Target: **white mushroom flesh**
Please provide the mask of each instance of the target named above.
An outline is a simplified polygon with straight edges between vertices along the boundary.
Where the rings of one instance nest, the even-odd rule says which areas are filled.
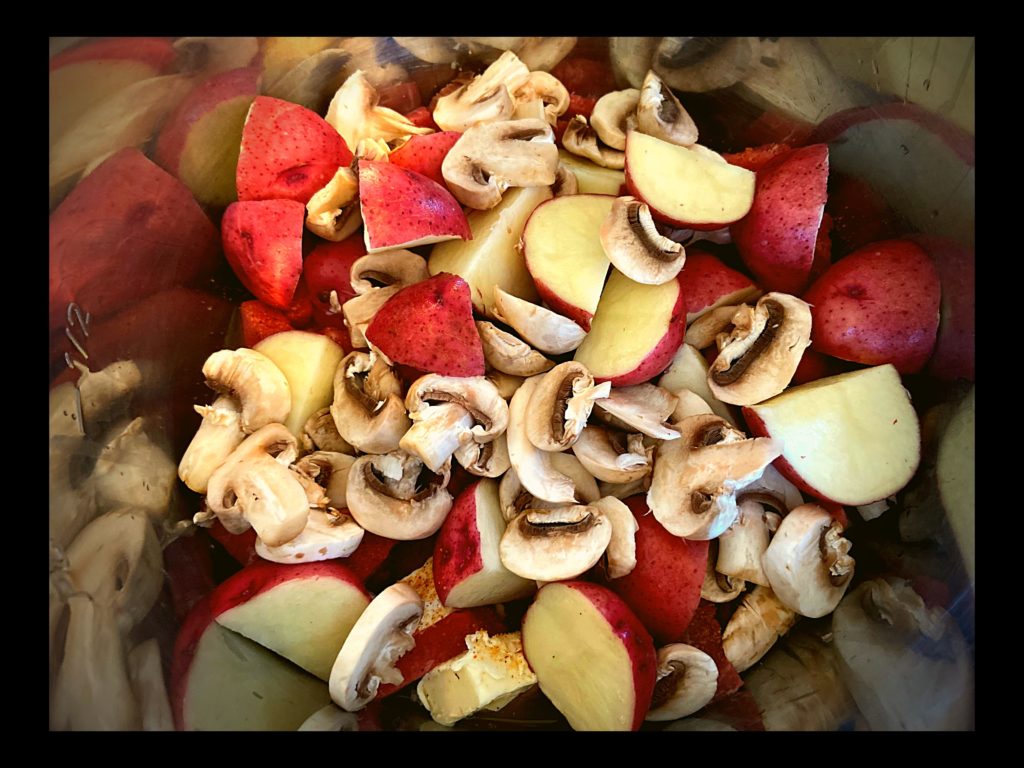
[[[574,444],[585,427],[595,403],[608,396],[611,389],[610,381],[595,385],[592,374],[582,364],[572,361],[560,364],[539,378],[529,402],[525,425],[529,439],[539,449],[551,452],[561,452]]]
[[[528,344],[544,353],[556,355],[573,351],[581,344],[586,335],[586,331],[573,321],[542,306],[526,301],[504,291],[496,284],[493,291],[495,304],[494,312],[496,319],[512,327]]]
[[[616,150],[624,150],[626,145],[626,134],[628,129],[634,127],[636,111],[640,96],[640,90],[633,88],[610,92],[600,97],[595,104],[589,122],[603,143]]]
[[[467,84],[438,99],[433,114],[434,121],[442,130],[465,132],[475,125],[510,119],[515,109],[515,101],[511,95],[525,85],[531,73],[513,52],[507,50],[483,72]]]
[[[128,506],[144,510],[155,520],[165,519],[170,513],[177,476],[176,468],[167,450],[150,437],[146,418],[138,417],[122,427],[114,426],[112,438],[108,441],[97,459],[90,480],[96,492],[96,500],[102,510]]]
[[[618,170],[622,170],[625,166],[625,152],[610,148],[599,141],[596,132],[588,123],[587,118],[582,115],[576,114],[568,123],[562,137],[562,145],[564,149],[573,154],[586,158],[603,167]]]
[[[614,497],[607,496],[590,503],[590,506],[595,507],[605,514],[611,525],[611,538],[605,553],[605,571],[609,579],[617,579],[631,573],[637,564],[635,539],[639,526],[632,512],[622,501]]]
[[[343,138],[348,148],[354,151],[360,141],[367,138],[388,141],[410,135],[431,133],[432,129],[416,125],[395,110],[378,105],[379,97],[376,89],[362,70],[356,70],[345,81],[332,98],[325,117],[326,122],[333,126]]]
[[[222,394],[233,395],[241,402],[240,426],[247,435],[271,423],[283,423],[290,413],[292,401],[288,379],[271,359],[259,352],[245,347],[234,350],[225,349],[213,353],[204,363],[203,372],[209,386]]]
[[[238,400],[229,396],[220,396],[209,406],[193,406],[202,417],[200,426],[185,452],[178,466],[178,477],[192,490],[201,494],[206,493],[209,480],[215,470],[219,468],[244,439],[246,435],[241,426],[241,406]]]
[[[411,425],[401,393],[401,383],[383,360],[375,354],[355,351],[346,356],[339,364],[334,377],[334,398],[330,407],[330,412],[341,437],[359,451],[370,453],[385,453],[397,449],[401,438]]]
[[[768,548],[771,536],[765,509],[759,502],[747,499],[739,502],[738,507],[739,512],[736,520],[731,527],[721,534],[718,539],[718,556],[716,566],[717,572],[735,579],[765,586],[770,586],[762,564],[762,559]]]
[[[258,536],[255,543],[256,553],[265,560],[280,563],[314,562],[350,556],[357,549],[363,538],[365,532],[349,515],[334,509],[311,509],[306,525],[296,537],[286,543],[276,546],[269,546]]]
[[[612,265],[624,275],[635,282],[652,285],[661,285],[675,279],[685,264],[686,254],[682,245],[664,236],[658,231],[648,205],[630,196],[617,197],[608,215],[602,223],[600,231],[601,246]]]
[[[653,447],[646,447],[640,433],[626,434],[597,424],[589,423],[572,446],[573,453],[591,475],[599,480],[612,483],[626,483],[640,479],[651,473],[652,465]]]
[[[356,232],[362,225],[361,211],[358,196],[358,179],[350,167],[340,167],[327,185],[313,195],[307,203],[306,227],[313,233],[331,242],[340,242]]]
[[[608,397],[595,401],[598,411],[598,418],[631,431],[636,431],[659,440],[674,440],[679,438],[679,432],[667,424],[668,419],[674,411],[678,402],[677,396],[654,384],[646,383],[625,387],[611,388]]]
[[[535,376],[553,368],[555,363],[543,355],[528,344],[515,336],[499,328],[489,321],[476,321],[476,325],[481,342],[486,363],[490,367],[504,374],[520,377]]]
[[[723,652],[738,673],[743,673],[763,657],[779,639],[791,629],[799,617],[779,600],[769,587],[758,586],[745,594],[741,603],[725,627],[722,637]]]
[[[600,509],[592,506],[568,505],[545,510],[527,509],[515,517],[508,525],[499,543],[499,553],[502,563],[507,569],[524,578],[547,582],[574,578],[594,566],[605,552],[611,540],[612,526],[607,517]]]
[[[709,704],[716,692],[718,680],[718,669],[714,659],[704,652],[690,645],[679,643],[674,643],[658,649],[656,681],[650,709],[644,719],[657,722],[674,720],[691,715]]]
[[[552,453],[537,448],[530,439],[527,429],[531,398],[539,383],[541,377],[532,377],[525,380],[513,396],[509,406],[509,425],[507,436],[510,463],[521,483],[533,496],[552,502],[575,503],[576,486],[570,478],[555,469],[551,460]]]
[[[684,146],[692,146],[698,141],[698,127],[675,95],[654,72],[650,71],[646,76],[639,92],[636,110],[636,124],[638,130],[673,144]]]
[[[398,448],[418,457],[433,472],[438,473],[445,464],[449,463],[454,452],[472,440],[471,429],[475,423],[473,417],[463,406],[450,402],[444,402],[434,405],[425,405],[414,412],[410,411],[413,421],[412,425],[401,438]]]
[[[451,508],[453,499],[446,489],[449,478],[449,465],[443,466],[441,475],[435,474],[425,480],[420,477],[424,464],[417,458],[400,450],[384,455],[366,455],[356,460],[349,473],[347,493],[348,510],[359,525],[377,535],[397,540],[415,540],[429,537],[439,529]]]

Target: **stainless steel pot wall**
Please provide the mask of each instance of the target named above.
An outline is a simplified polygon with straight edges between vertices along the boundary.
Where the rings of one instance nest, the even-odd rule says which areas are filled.
[[[355,70],[363,71],[385,104],[405,114],[430,104],[437,91],[464,72],[478,72],[509,49],[531,69],[560,72],[580,105],[592,95],[573,90],[639,88],[652,69],[679,98],[700,130],[700,143],[724,154],[767,145],[828,144],[829,178],[825,225],[834,261],[871,242],[906,237],[926,248],[942,281],[940,345],[928,366],[903,380],[921,420],[922,461],[911,483],[888,501],[846,510],[857,575],[839,611],[822,619],[804,619],[744,676],[744,688],[690,717],[644,729],[968,729],[974,726],[974,38],[609,37],[605,38],[196,38],[53,38],[50,42],[50,487],[49,674],[51,730],[162,729],[181,723],[185,646],[200,642],[196,607],[250,555],[191,523],[203,500],[178,479],[178,463],[201,422],[195,407],[213,402],[200,370],[210,353],[242,344],[241,303],[252,298],[224,259],[220,225],[225,208],[236,196],[234,172],[243,123],[257,93],[293,102],[324,115],[336,90]],[[330,698],[315,679],[225,629],[217,640],[233,650],[231,675],[272,674],[280,690],[302,690],[303,716],[259,715],[252,727],[296,727]],[[535,688],[503,709],[462,720],[455,729],[566,729],[566,721]],[[412,686],[344,724],[350,728],[441,729],[415,699]],[[366,584],[374,593],[420,565],[432,551],[428,543],[396,547]],[[287,322],[315,325],[316,304],[290,308]],[[230,697],[211,683],[204,693],[230,708]],[[719,252],[743,269],[727,242]]]

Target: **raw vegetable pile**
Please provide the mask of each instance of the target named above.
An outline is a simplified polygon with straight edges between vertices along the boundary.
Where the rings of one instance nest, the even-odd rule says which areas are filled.
[[[828,135],[807,133],[722,154],[703,144],[685,92],[653,68],[628,78],[570,37],[467,44],[458,69],[437,40],[394,39],[422,63],[416,78],[341,42],[296,55],[309,42],[179,39],[173,63],[162,41],[86,43],[57,57],[50,71],[75,83],[74,66],[110,67],[135,84],[63,119],[73,126],[51,140],[51,325],[71,300],[96,316],[72,313],[80,378],[51,388],[51,727],[57,729],[261,729],[364,730],[397,728],[752,729],[960,729],[973,727],[973,660],[944,584],[903,567],[890,542],[931,540],[973,584],[973,521],[964,533],[963,452],[973,447],[973,389],[948,385],[929,412],[910,396],[924,379],[973,381],[973,326],[948,310],[949,264],[964,248],[894,227],[857,229],[860,216],[885,202],[832,208]],[[156,231],[176,276],[147,275],[150,310],[124,309],[111,273],[99,280],[74,256],[101,248],[141,268],[132,242]],[[106,328],[150,329],[155,315],[191,314],[197,333],[177,351],[104,341]],[[152,417],[146,381],[170,361],[174,409],[193,405],[201,420],[169,443]],[[192,287],[213,279],[241,286],[227,297],[198,301]],[[98,209],[132,227],[124,236],[94,227]],[[888,545],[858,532],[888,524]],[[83,139],[100,120],[110,126],[106,139]],[[196,202],[219,213],[219,237]],[[241,297],[229,337],[217,336]],[[198,369],[212,397],[190,386]],[[155,131],[149,157],[134,148]]]

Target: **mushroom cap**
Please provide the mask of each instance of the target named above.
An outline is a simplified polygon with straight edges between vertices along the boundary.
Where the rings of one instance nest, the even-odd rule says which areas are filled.
[[[611,525],[612,531],[610,540],[605,553],[605,570],[608,579],[616,579],[629,574],[637,566],[635,534],[639,529],[639,524],[630,509],[620,500],[610,495],[589,504],[606,515]]]
[[[673,643],[657,650],[657,678],[650,708],[645,719],[649,721],[664,721],[675,720],[695,713],[708,704],[715,695],[718,681],[718,668],[713,658],[706,653],[690,645],[679,643]]]
[[[556,364],[547,358],[528,344],[515,336],[499,328],[489,321],[476,321],[476,326],[480,337],[485,360],[487,365],[502,373],[523,377],[534,376],[549,370]]]
[[[611,148],[598,141],[597,132],[589,125],[586,116],[576,114],[568,123],[563,133],[562,140],[562,147],[573,154],[584,157],[603,167],[618,170],[622,170],[625,166],[625,152]]]
[[[235,350],[225,349],[215,352],[207,358],[202,369],[207,385],[222,394],[234,396],[241,404],[240,426],[247,435],[268,424],[276,422],[283,423],[287,418],[292,406],[290,387],[284,374],[270,358],[253,349],[240,348]]]
[[[600,97],[595,104],[589,122],[602,142],[613,149],[624,150],[626,145],[626,133],[634,121],[641,92],[636,87],[622,90],[609,92]]]
[[[495,284],[493,291],[495,305],[494,312],[496,319],[512,327],[528,344],[544,353],[557,355],[575,350],[586,336],[586,331],[575,322],[542,306],[526,301],[504,291]]]
[[[569,361],[560,364],[538,378],[529,401],[525,424],[527,434],[530,441],[536,447],[544,451],[561,452],[574,444],[586,425],[595,401],[608,396],[611,386],[609,382],[595,385],[593,377],[585,366],[575,361]]]
[[[211,406],[193,406],[202,417],[202,422],[178,464],[178,477],[192,490],[201,494],[206,493],[210,477],[246,437],[240,423],[241,406],[238,400],[229,396],[219,396]]]
[[[430,471],[436,473],[446,466],[450,467],[451,456],[461,446],[472,441],[470,430],[474,423],[473,416],[461,405],[449,402],[443,402],[436,405],[423,405],[413,414],[413,424],[402,437],[399,443],[400,449],[420,459]]]
[[[357,296],[372,292],[378,288],[397,285],[402,287],[429,279],[430,275],[426,261],[422,256],[405,249],[392,249],[362,256],[353,263],[350,270],[350,283]]]
[[[376,355],[355,350],[340,361],[334,377],[334,399],[329,409],[340,436],[358,450],[369,453],[385,453],[397,449],[401,438],[411,425],[401,394],[401,383],[388,366]]]
[[[509,405],[509,426],[506,433],[511,467],[515,470],[518,480],[535,497],[558,503],[572,503],[576,501],[576,487],[573,480],[555,468],[551,457],[559,454],[543,451],[534,445],[527,432],[531,398],[539,383],[541,376],[526,378],[513,396]]]
[[[512,95],[526,84],[530,76],[529,70],[512,51],[506,51],[482,73],[464,85],[438,99],[433,112],[433,120],[443,131],[456,131],[464,133],[478,124],[509,120],[515,109],[515,101]]]
[[[256,553],[263,559],[279,563],[299,563],[316,562],[331,559],[348,557],[359,547],[364,535],[364,530],[348,515],[333,509],[311,509],[305,526],[295,538],[278,546],[271,546],[258,537],[255,543]]]
[[[373,599],[356,621],[345,640],[331,670],[329,688],[332,700],[344,710],[352,712],[362,709],[374,699],[381,683],[400,684],[404,676],[395,668],[395,661],[415,646],[413,634],[422,616],[424,607],[423,600],[409,585],[399,582],[387,587]]]
[[[679,400],[678,396],[659,386],[649,383],[644,383],[625,387],[612,388],[607,397],[596,401],[598,419],[616,427],[640,433],[659,440],[673,440],[679,438],[679,432],[668,425],[667,421],[674,411]]]
[[[349,329],[352,346],[357,349],[368,349],[368,343],[365,337],[365,331],[377,313],[403,286],[396,284],[378,288],[374,287],[365,293],[357,295],[347,300],[341,308],[344,316],[344,320]]]
[[[355,149],[363,139],[378,139],[387,141],[415,134],[425,134],[433,131],[429,128],[416,125],[400,113],[392,109],[378,105],[379,97],[376,89],[361,69],[357,69],[344,82],[335,93],[329,105],[324,120],[335,128],[345,141],[347,147]]]
[[[781,393],[791,381],[805,349],[810,345],[811,321],[810,306],[798,297],[771,291],[760,298],[752,311],[746,304],[738,308],[733,318],[734,328],[730,336],[720,347],[720,353],[708,370],[708,385],[715,397],[724,402],[736,405],[752,405]]]
[[[636,124],[639,131],[654,136],[667,142],[683,146],[691,146],[698,141],[698,128],[679,100],[655,72],[649,70],[640,89],[636,109]]]
[[[345,508],[347,488],[347,476],[356,457],[339,452],[322,450],[312,452],[299,459],[294,465],[295,470],[316,482],[323,490],[330,506],[339,509]]]
[[[643,284],[660,285],[675,279],[685,264],[685,250],[681,244],[664,236],[657,230],[649,206],[631,196],[624,196],[616,198],[600,230],[600,239],[603,250],[616,269],[632,280]]]
[[[718,556],[718,539],[710,540],[705,575],[701,589],[701,598],[714,603],[727,603],[737,598],[745,590],[746,584],[742,579],[734,579],[717,571],[716,567]]]
[[[303,428],[300,438],[303,449],[310,452],[318,450],[348,454],[352,456],[356,450],[341,437],[330,411],[330,406],[326,406],[312,413]]]
[[[507,429],[509,418],[508,405],[494,384],[484,376],[456,377],[437,374],[427,374],[414,381],[408,391],[405,402],[411,417],[415,422],[418,413],[427,408],[429,402],[446,402],[460,406],[472,416],[473,424],[471,431],[472,439],[481,443],[490,442]]]
[[[442,474],[433,474],[425,482],[420,478],[424,463],[401,450],[382,455],[365,455],[356,460],[349,472],[346,500],[349,511],[360,526],[375,534],[397,540],[416,540],[429,537],[439,529],[451,508],[453,499],[446,489],[449,478],[448,464],[443,469]]]
[[[546,510],[526,509],[508,524],[499,544],[500,559],[507,569],[524,578],[547,582],[573,578],[583,573],[597,563],[611,541],[612,525],[602,511],[594,506],[568,505]]]
[[[762,559],[769,545],[771,535],[764,507],[758,501],[748,498],[738,502],[738,513],[736,521],[718,537],[718,556],[715,570],[719,573],[737,580],[768,586],[769,582],[762,565]]]
[[[454,452],[454,456],[460,465],[473,475],[484,477],[495,478],[503,475],[510,469],[511,465],[508,452],[507,441],[505,434],[501,434],[495,439],[487,443],[468,442]]]
[[[539,100],[543,105],[544,118],[550,125],[554,126],[560,116],[566,112],[570,103],[570,96],[565,86],[555,77],[548,72],[542,71],[534,71],[529,73],[526,82],[513,92],[513,97],[518,104],[529,101]]]

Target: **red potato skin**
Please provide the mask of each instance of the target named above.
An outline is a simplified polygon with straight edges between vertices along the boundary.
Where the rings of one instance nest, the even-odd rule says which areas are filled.
[[[362,235],[358,232],[340,242],[320,241],[306,257],[303,263],[303,276],[312,304],[314,322],[321,328],[345,329],[343,313],[331,313],[330,292],[335,290],[340,305],[357,295],[351,285],[351,270],[353,263],[367,253]]]
[[[833,250],[842,255],[853,251],[869,243],[895,238],[910,228],[892,208],[880,193],[863,180],[837,171],[830,171],[829,192],[826,214],[832,217],[833,226],[831,236]]]
[[[595,382],[611,381],[613,387],[626,386],[647,382],[662,373],[669,365],[684,340],[687,312],[687,307],[679,276],[677,276],[676,282],[680,289],[664,335],[637,368],[630,372],[612,377],[604,377],[594,376]]]
[[[812,344],[817,351],[842,359],[871,366],[892,363],[902,375],[922,370],[935,348],[939,318],[941,283],[932,261],[923,249],[908,240],[891,240],[865,246],[836,263],[807,290],[803,297],[812,307]]]
[[[188,93],[166,120],[157,140],[154,153],[154,160],[171,173],[177,175],[182,154],[192,125],[223,102],[239,97],[248,96],[255,98],[258,93],[260,72],[260,67],[248,67],[218,73],[200,84]]]
[[[49,217],[49,330],[64,328],[66,307],[73,300],[89,312],[96,321],[146,297],[173,286],[195,284],[212,275],[218,265],[220,245],[216,229],[185,186],[136,149],[130,147],[114,153],[76,186]]]
[[[242,346],[252,348],[261,340],[277,333],[293,330],[293,326],[283,312],[267,305],[259,300],[244,301],[240,306],[240,313],[242,340]]]
[[[441,186],[447,188],[441,169],[444,158],[462,134],[455,131],[443,131],[430,134],[413,136],[389,156],[389,162],[420,174],[434,181]]]
[[[472,239],[471,230],[462,208],[446,187],[423,175],[389,162],[361,161],[359,165],[359,187],[360,203],[364,226],[364,239],[367,250],[402,246],[431,236],[446,235],[465,240]]]
[[[405,116],[408,119],[415,125],[421,127],[429,127],[436,131],[440,130],[439,126],[434,122],[431,111],[425,107],[421,106],[408,112]]]
[[[724,153],[723,156],[729,163],[757,172],[770,160],[791,150],[792,146],[782,143],[770,143],[744,149],[742,152],[732,153]]]
[[[484,567],[477,524],[476,491],[479,485],[478,480],[466,488],[455,499],[452,508],[438,532],[433,555],[433,570],[435,587],[441,603],[445,605],[450,589],[459,582],[461,576],[477,573]]]
[[[325,186],[340,167],[351,164],[352,154],[339,133],[316,113],[302,106],[267,96],[257,96],[250,109],[243,131],[236,175],[236,184],[239,200],[292,200],[305,205],[313,194]]]
[[[479,376],[485,374],[482,345],[474,323],[470,289],[465,280],[458,276],[443,272],[426,280],[403,288],[384,304],[366,329],[365,336],[391,360],[424,371],[430,371],[449,376]]]
[[[167,577],[166,582],[176,617],[179,622],[183,621],[194,606],[213,591],[216,585],[213,576],[209,541],[199,534],[177,538],[163,550],[163,562]]]
[[[679,278],[682,293],[685,297],[687,308],[687,320],[688,324],[723,301],[726,297],[730,297],[728,304],[750,300],[760,293],[760,289],[745,275],[727,266],[716,257],[708,252],[695,247],[686,249],[686,259]]]
[[[815,255],[815,247],[827,197],[828,161],[828,146],[817,144],[779,155],[765,164],[757,174],[754,201],[750,211],[745,217],[731,226],[733,240],[742,259],[759,283],[767,290],[799,295],[807,285]]]
[[[221,583],[210,596],[209,607],[212,616],[215,617],[251,599],[256,595],[266,592],[282,584],[295,579],[320,578],[335,579],[352,585],[365,595],[368,601],[373,598],[364,587],[363,582],[350,569],[338,560],[330,560],[298,564],[283,564],[257,559]]]
[[[606,620],[614,634],[620,638],[630,657],[634,674],[634,688],[635,700],[632,730],[638,730],[643,723],[650,706],[656,680],[657,660],[655,643],[645,625],[626,600],[610,588],[586,581],[572,580],[557,583],[582,593]],[[524,652],[529,663],[529,651],[524,645]],[[528,621],[529,610],[524,621]]]
[[[789,386],[795,386],[839,373],[835,364],[835,359],[812,349],[805,349]]]
[[[975,251],[949,239],[929,235],[915,234],[907,237],[925,250],[931,258],[941,283],[940,319],[934,351],[926,366],[927,373],[943,380],[965,379],[971,381],[975,380]]]
[[[680,640],[692,620],[698,607],[708,554],[708,542],[688,540],[672,535],[652,515],[643,496],[635,496],[625,500],[639,526],[635,536],[637,565],[631,573],[607,582],[606,586],[624,600],[654,638],[659,646]]]
[[[717,608],[714,603],[701,599],[692,620],[681,637],[680,642],[693,646],[707,654],[715,661],[719,674],[715,694],[710,703],[714,703],[738,691],[743,685],[743,681],[725,654],[722,642],[722,628],[716,617]]]
[[[224,254],[239,280],[256,298],[275,308],[288,309],[292,302],[302,270],[302,239],[305,217],[305,207],[299,202],[283,200],[249,200],[232,203],[225,211],[221,225]]]
[[[553,311],[570,319],[586,331],[590,330],[593,314],[582,309],[569,304],[556,295],[546,283],[535,281],[535,286],[539,296],[544,304]]]
[[[208,528],[204,529],[208,535],[220,544],[230,556],[243,566],[247,566],[260,559],[255,550],[255,543],[257,536],[255,529],[251,529],[239,534],[233,534],[226,530],[218,519]]]
[[[110,38],[84,44],[63,51],[49,61],[49,70],[53,71],[62,67],[75,63],[96,60],[132,60],[144,62],[160,73],[170,70],[178,57],[170,39],[162,38]]]

